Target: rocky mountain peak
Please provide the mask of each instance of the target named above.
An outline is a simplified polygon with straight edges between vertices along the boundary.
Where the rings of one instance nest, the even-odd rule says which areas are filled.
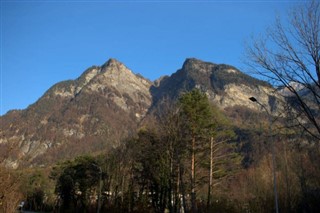
[[[123,91],[130,89],[128,88],[141,89],[142,86],[144,90],[149,90],[147,89],[151,86],[151,82],[141,76],[141,75],[133,73],[131,70],[118,60],[111,58],[105,64],[101,66],[101,70],[100,75],[98,75],[93,83],[98,83],[104,86],[106,85],[113,86],[119,90],[123,89]]]
[[[124,64],[117,60],[113,58],[111,58],[104,64],[103,64],[101,68],[102,72],[106,72],[110,71],[115,72],[128,72],[132,73],[131,70],[128,69]]]
[[[116,87],[121,90],[121,88],[125,90],[132,86],[136,88],[136,89],[143,85],[144,89],[149,89],[147,88],[151,86],[151,82],[140,75],[134,73],[127,67],[122,63],[115,59],[109,59],[105,64],[101,66],[101,74],[95,78],[96,82],[98,80],[100,84],[108,84],[109,86],[113,85],[112,86]]]
[[[206,72],[211,71],[211,69],[217,64],[206,62],[205,62],[201,60],[194,58],[187,58],[184,63],[182,69],[182,70],[189,71]]]

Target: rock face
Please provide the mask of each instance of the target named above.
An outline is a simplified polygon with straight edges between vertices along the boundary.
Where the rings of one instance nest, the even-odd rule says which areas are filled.
[[[279,105],[272,94],[273,88],[264,82],[253,78],[228,65],[219,65],[194,59],[187,59],[182,68],[170,76],[162,77],[153,83],[129,70],[125,65],[114,59],[110,59],[103,66],[94,66],[88,69],[77,79],[58,83],[52,87],[35,103],[24,110],[10,112],[0,118],[1,125],[0,152],[0,159],[8,166],[15,168],[24,164],[28,166],[34,164],[39,165],[52,162],[58,159],[62,159],[89,152],[99,152],[100,150],[118,146],[122,139],[134,134],[142,120],[157,107],[166,101],[175,101],[181,93],[188,91],[194,88],[198,88],[207,93],[212,103],[223,109],[228,107],[241,106],[256,110],[262,110],[259,105],[251,103],[248,98],[254,96],[273,113],[279,112]]]
[[[240,106],[244,106],[250,109],[257,110],[261,110],[261,106],[251,103],[248,97],[256,97],[261,104],[265,105],[269,112],[274,114],[279,113],[280,108],[280,104],[276,102],[274,90],[270,85],[263,81],[258,80],[243,73],[234,67],[228,65],[208,63],[197,59],[192,58],[185,61],[182,68],[169,77],[158,80],[157,85],[153,86],[151,91],[153,92],[154,105],[156,105],[163,99],[168,99],[173,100],[177,99],[180,94],[191,89],[196,88],[206,92],[211,102],[223,109],[230,107]],[[280,96],[276,99],[281,99]]]

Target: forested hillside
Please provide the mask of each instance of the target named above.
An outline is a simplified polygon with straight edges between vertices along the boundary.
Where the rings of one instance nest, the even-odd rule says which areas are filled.
[[[159,111],[133,135],[124,139],[119,146],[98,154],[85,155],[40,168],[24,168],[14,171],[1,167],[1,207],[5,212],[15,207],[10,204],[25,200],[24,210],[68,212],[182,212],[270,212],[274,211],[272,148],[273,142],[276,148],[275,157],[275,172],[277,183],[277,192],[280,209],[289,212],[316,212],[319,208],[319,190],[320,171],[318,166],[320,162],[319,151],[316,141],[302,132],[280,128],[283,124],[281,119],[272,120],[273,124],[269,123],[268,115],[239,107],[223,111],[210,103],[206,94],[197,89],[181,94],[176,104],[168,104]]]

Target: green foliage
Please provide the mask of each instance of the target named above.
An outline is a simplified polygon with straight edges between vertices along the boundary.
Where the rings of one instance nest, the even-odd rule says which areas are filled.
[[[210,106],[209,101],[206,95],[199,90],[195,89],[190,92],[184,94],[180,97],[179,101],[181,109],[181,116],[185,123],[184,129],[192,135],[204,136],[209,130],[209,129],[213,127],[213,124],[211,120],[212,114]]]
[[[99,182],[99,176],[102,175],[99,167],[96,161],[93,157],[87,156],[81,156],[72,161],[67,161],[54,167],[50,177],[56,180],[56,192],[62,200],[63,208],[67,210],[80,208],[80,206],[83,208],[88,208],[90,197],[95,190]],[[70,205],[73,204],[73,206]]]

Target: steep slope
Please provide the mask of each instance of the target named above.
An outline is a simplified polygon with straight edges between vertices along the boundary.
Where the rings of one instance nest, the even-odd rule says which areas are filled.
[[[243,73],[237,69],[231,66],[223,64],[216,64],[202,61],[194,58],[190,58],[185,61],[182,68],[169,77],[163,77],[157,81],[151,89],[153,97],[153,106],[156,106],[166,99],[173,100],[177,99],[181,93],[197,88],[207,93],[208,96],[212,103],[223,109],[230,107],[241,106],[256,110],[262,110],[259,105],[251,103],[248,98],[254,96],[263,104],[264,104],[271,113],[279,113],[281,108],[279,103],[275,103],[276,99],[275,98],[274,90],[270,85],[263,81],[258,80]]]
[[[151,95],[149,91],[151,84],[148,80],[134,74],[126,67],[121,63],[113,59],[111,59],[100,67],[95,66],[88,69],[77,79],[73,81],[66,81],[58,83],[48,90],[36,103],[21,111],[13,111],[0,118],[1,126],[1,133],[0,144],[3,150],[10,150],[10,157],[6,159],[6,164],[12,167],[17,167],[22,161],[28,164],[32,162],[39,164],[42,161],[51,161],[47,158],[57,159],[75,155],[83,152],[96,151],[109,146],[116,146],[125,137],[133,133],[136,129],[140,120],[145,114],[151,104]],[[40,156],[46,152],[46,156]]]

